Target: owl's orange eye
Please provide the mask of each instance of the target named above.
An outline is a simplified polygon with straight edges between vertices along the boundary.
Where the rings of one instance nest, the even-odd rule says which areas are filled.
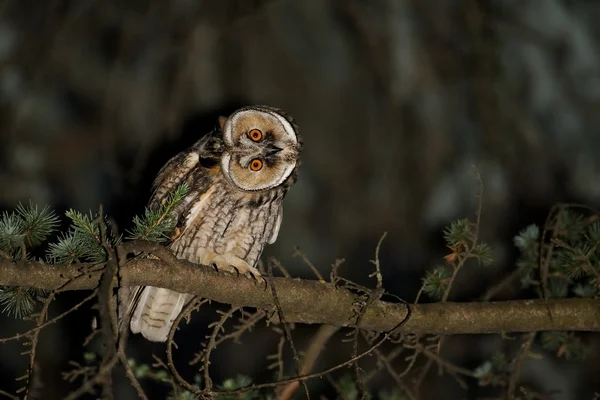
[[[263,136],[262,132],[258,129],[253,129],[249,131],[248,134],[249,137],[252,141],[257,142],[261,140]]]
[[[262,161],[258,159],[255,159],[251,161],[250,165],[250,169],[253,171],[257,171],[261,170],[263,166],[263,162]]]

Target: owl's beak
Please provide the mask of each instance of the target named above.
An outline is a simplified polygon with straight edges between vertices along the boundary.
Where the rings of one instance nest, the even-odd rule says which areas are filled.
[[[282,149],[270,143],[266,149],[266,155],[271,156],[269,155],[273,155],[281,151]]]

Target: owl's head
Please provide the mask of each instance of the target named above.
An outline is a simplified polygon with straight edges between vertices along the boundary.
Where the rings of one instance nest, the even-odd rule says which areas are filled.
[[[239,109],[228,117],[220,120],[225,147],[221,160],[222,173],[240,190],[254,192],[272,189],[285,183],[295,174],[299,161],[302,144],[295,124],[292,119],[284,114],[279,110],[265,106],[252,106]]]

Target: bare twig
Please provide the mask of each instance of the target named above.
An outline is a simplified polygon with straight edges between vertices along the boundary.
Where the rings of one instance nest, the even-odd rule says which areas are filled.
[[[113,358],[102,364],[97,373],[92,379],[87,380],[77,389],[69,394],[64,400],[74,400],[92,391],[93,387],[98,384],[103,382],[106,376],[110,374],[112,370],[118,361],[116,354]]]
[[[0,390],[0,395],[1,395],[11,400],[19,400],[19,397],[17,396],[12,395],[9,393],[2,390]]]
[[[394,380],[398,386],[403,392],[410,400],[416,400],[416,398],[408,386],[402,379],[400,375],[395,370],[391,364],[391,362],[402,350],[402,346],[398,346],[397,349],[387,356],[384,355],[379,349],[375,349],[374,353],[377,358],[379,363],[385,368],[388,373]]]
[[[27,378],[25,384],[26,390],[24,398],[27,399],[30,393],[30,389],[29,385],[34,369],[35,360],[38,341],[41,330],[39,329],[31,333],[31,349],[29,352],[29,366],[27,372]],[[43,301],[43,305],[42,309],[38,315],[36,321],[36,327],[41,326],[47,319],[49,306],[54,298],[54,293],[50,293]]]
[[[301,258],[304,262],[312,271],[316,276],[319,281],[324,281],[323,277],[318,270],[314,265],[303,252],[302,253],[298,247],[296,247],[293,254],[293,257],[297,257]]]
[[[205,385],[204,391],[212,391],[212,380],[210,377],[209,369],[211,352],[216,348],[216,340],[218,333],[222,330],[225,323],[228,319],[232,317],[235,312],[240,309],[237,307],[233,307],[226,312],[222,313],[221,319],[210,326],[208,326],[213,328],[209,341],[206,346],[202,369],[203,369]]]
[[[301,362],[292,337],[290,327],[286,322],[285,317],[280,304],[276,288],[274,283],[273,276],[273,263],[268,261],[268,274],[269,284],[279,319],[283,326],[285,331],[287,340],[290,344],[290,348],[292,349],[294,359],[296,362],[296,367],[298,375],[301,375]],[[309,400],[310,397],[308,388],[305,382],[302,381],[306,396]]]
[[[385,342],[393,333],[397,329],[411,319],[411,309],[408,308],[406,316],[389,331],[388,330],[381,339],[365,351],[356,356],[351,358],[348,360],[335,366],[318,373],[304,375],[284,380],[280,380],[276,382],[252,385],[248,387],[239,389],[233,391],[215,392],[208,393],[213,396],[222,395],[235,395],[264,388],[268,388],[297,381],[303,381],[324,376],[345,367],[352,365],[356,361],[371,353]]]
[[[110,245],[107,240],[107,235],[102,206],[100,206],[97,221],[99,227],[101,244],[105,250],[107,255],[106,267],[100,282],[98,293],[98,302],[101,325],[100,327],[104,341],[104,346],[100,371],[107,371],[104,377],[100,378],[103,384],[103,398],[107,400],[113,398],[111,372],[112,368],[107,370],[104,367],[110,363],[116,363],[117,357],[116,353],[117,337],[117,319],[116,312],[111,305],[113,302],[113,285],[114,279],[118,271],[117,257],[115,251]]]
[[[3,343],[11,341],[20,339],[40,330],[58,321],[81,307],[82,305],[95,298],[98,290],[94,290],[91,294],[75,305],[68,310],[53,318],[25,332],[16,334],[10,337],[0,338],[0,343]]]
[[[182,319],[188,315],[198,304],[198,298],[194,298],[187,304],[179,314],[173,323],[167,339],[167,358],[168,368],[181,386],[195,394],[201,395],[204,392],[199,388],[191,384],[180,375],[173,361],[172,347],[177,345],[174,342],[174,336]]]
[[[515,398],[515,392],[518,382],[520,378],[522,365],[524,361],[529,355],[529,351],[534,340],[536,336],[536,332],[533,332],[525,335],[523,344],[522,344],[518,355],[515,361],[515,367],[514,371],[511,376],[507,392],[507,398],[511,399]]]
[[[260,310],[250,315],[246,320],[240,319],[240,324],[235,327],[233,331],[223,335],[215,341],[215,347],[228,340],[233,340],[233,342],[238,342],[241,337],[244,333],[249,331],[260,321],[266,316],[266,312]],[[197,364],[199,362],[204,358],[204,351],[201,352],[197,353],[196,352],[195,357],[188,363],[191,365]],[[243,315],[247,315],[247,313],[240,309]],[[202,301],[205,302],[206,300]]]

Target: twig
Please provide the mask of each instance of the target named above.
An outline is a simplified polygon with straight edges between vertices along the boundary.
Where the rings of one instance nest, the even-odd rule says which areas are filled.
[[[261,384],[257,384],[231,391],[215,392],[210,392],[209,395],[213,396],[228,395],[236,395],[255,390],[274,387],[283,384],[290,383],[296,381],[303,381],[324,376],[345,367],[351,365],[356,361],[371,353],[387,340],[394,332],[397,329],[406,323],[411,317],[411,309],[408,307],[406,317],[383,335],[385,336],[365,351],[354,357],[353,357],[346,361],[323,371],[316,373],[299,376],[292,378],[275,382]]]
[[[323,277],[318,270],[314,265],[303,252],[302,253],[298,247],[296,247],[294,253],[293,252],[293,257],[298,257],[302,259],[309,267],[316,276],[317,277],[319,281],[324,281]]]
[[[96,297],[97,291],[98,290],[94,290],[91,295],[88,296],[80,302],[68,310],[42,324],[23,333],[19,333],[13,336],[2,338],[0,338],[0,343],[4,343],[9,341],[16,340],[20,339],[40,330],[56,322],[81,307],[82,305]]]
[[[221,317],[218,322],[213,323],[213,326],[208,326],[213,328],[209,341],[206,346],[203,364],[203,369],[205,385],[204,392],[212,390],[212,380],[210,377],[209,369],[210,359],[211,352],[216,348],[216,338],[219,332],[222,330],[225,323],[235,312],[239,310],[239,307],[232,307],[226,312]]]
[[[519,378],[520,378],[522,365],[525,359],[528,357],[531,346],[535,338],[536,334],[535,332],[525,335],[525,339],[522,345],[518,356],[515,361],[515,369],[510,379],[508,388],[507,393],[507,399],[511,399],[515,398],[515,392]]]
[[[167,343],[167,360],[168,368],[181,386],[195,394],[201,395],[204,392],[199,388],[191,384],[180,375],[173,361],[172,348],[175,345],[174,340],[174,335],[182,319],[197,306],[198,297],[195,297],[185,306],[174,321],[168,336]]]
[[[277,293],[274,282],[273,277],[273,264],[270,260],[268,263],[268,276],[269,284],[273,298],[277,311],[279,319],[284,328],[288,342],[290,343],[290,347],[292,350],[294,359],[296,362],[296,367],[298,375],[301,375],[301,362],[298,355],[291,333],[290,329],[285,319]],[[305,392],[307,399],[310,399],[309,391],[306,383],[302,381]]]
[[[102,364],[97,374],[93,378],[86,381],[76,390],[70,393],[64,400],[74,400],[78,398],[91,391],[95,385],[103,382],[106,376],[110,374],[113,368],[118,361],[116,354],[113,358]]]
[[[102,206],[100,205],[98,215],[98,222],[101,244],[105,250],[107,255],[106,267],[100,282],[98,294],[98,302],[102,335],[104,344],[102,359],[100,366],[100,371],[106,370],[103,368],[110,363],[116,364],[117,320],[116,314],[112,309],[111,305],[113,298],[113,281],[118,271],[117,258],[114,250],[107,241],[107,235]],[[113,398],[112,387],[111,368],[102,379],[103,387],[103,398],[108,400]]]
[[[377,356],[378,360],[384,367],[389,374],[395,381],[398,386],[403,392],[411,400],[417,400],[415,396],[407,385],[404,383],[399,375],[392,366],[390,362],[394,357],[395,353],[387,357],[378,349],[375,349],[374,354]],[[400,345],[399,347],[400,351],[402,348]]]
[[[36,352],[39,336],[41,330],[37,330],[31,333],[31,349],[29,352],[29,364],[27,372],[27,378],[25,384],[26,390],[24,398],[27,399],[29,396],[30,389],[29,384],[33,373],[35,360]],[[43,300],[43,306],[37,318],[36,327],[40,326],[46,320],[48,315],[48,311],[50,304],[54,298],[54,293],[50,293],[48,297]]]
[[[300,375],[307,374],[311,372],[318,357],[323,350],[329,339],[341,328],[329,325],[322,325],[313,336],[307,349],[305,352],[300,370]],[[280,400],[290,399],[299,386],[299,382],[296,381],[289,384],[281,391]],[[281,373],[278,379],[282,379]]]
[[[2,390],[0,390],[0,395],[5,396],[7,398],[11,400],[19,400],[19,397],[11,394]]]
[[[381,237],[376,247],[375,254],[375,259],[370,261],[375,267],[376,268],[375,272],[372,273],[368,276],[371,277],[375,276],[377,281],[377,289],[382,289],[383,287],[382,277],[380,265],[379,255],[381,246],[383,241],[386,237],[388,232],[384,232],[384,233]]]
[[[254,313],[246,320],[241,322],[241,324],[235,327],[233,331],[218,338],[215,343],[215,348],[225,341],[231,339],[235,342],[238,342],[239,338],[246,332],[251,330],[254,325],[255,325],[267,315],[263,310],[259,310]],[[196,353],[195,357],[188,363],[191,365],[193,365],[201,361],[204,356],[204,352],[199,352],[201,353]],[[201,304],[207,301],[208,300],[203,300]],[[242,313],[245,312],[241,309]]]
[[[117,355],[125,371],[125,373],[131,384],[136,391],[139,398],[143,400],[148,400],[146,395],[129,363],[126,353],[125,348],[129,332],[129,329],[125,329],[119,333]],[[130,314],[125,322],[127,327],[131,318]]]
[[[499,294],[501,291],[503,289],[511,283],[523,273],[523,270],[519,268],[515,268],[513,271],[493,286],[489,288],[481,298],[481,301],[489,301]]]

